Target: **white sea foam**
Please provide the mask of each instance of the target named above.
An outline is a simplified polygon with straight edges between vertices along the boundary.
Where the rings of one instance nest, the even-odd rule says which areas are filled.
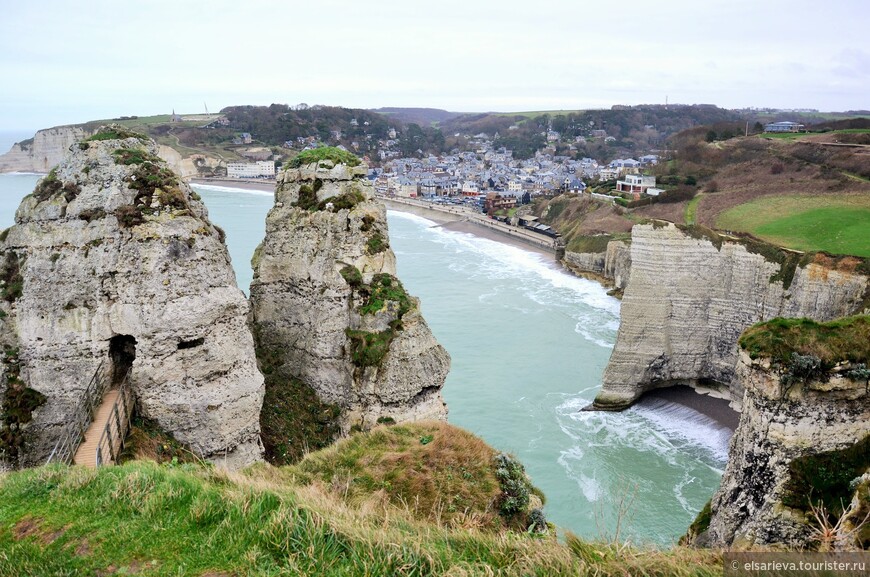
[[[13,172],[4,173],[9,176],[43,176],[48,173],[37,172],[17,171],[12,171]]]
[[[267,191],[232,187],[218,185],[195,183],[191,183],[190,186],[195,190],[204,190],[217,192],[249,194],[259,196],[267,196],[274,197],[274,192]]]
[[[684,531],[694,512],[708,499],[721,476],[723,442],[709,442],[720,432],[717,424],[697,420],[697,413],[681,407],[687,413],[668,413],[664,424],[640,409],[614,413],[580,411],[589,404],[600,386],[600,372],[618,331],[620,303],[595,282],[574,277],[557,268],[546,255],[444,227],[416,215],[392,213],[394,244],[426,247],[424,254],[411,256],[409,267],[424,272],[424,284],[417,289],[423,301],[480,313],[472,319],[447,315],[449,322],[433,317],[432,323],[448,331],[444,343],[454,356],[454,369],[444,392],[456,409],[452,417],[459,425],[480,427],[480,433],[514,446],[524,446],[535,454],[527,463],[528,470],[550,496],[547,513],[572,531],[590,531],[593,509],[600,508],[605,517],[613,505],[607,496],[620,494],[625,485],[640,487],[645,497],[636,504],[645,529],[636,533],[663,544]],[[517,365],[516,380],[500,369],[513,364]],[[494,394],[492,386],[505,392]],[[485,393],[478,399],[475,389]],[[512,338],[524,345],[515,347]]]
[[[730,429],[721,425],[713,419],[688,407],[661,399],[647,398],[634,406],[628,411],[635,413],[652,424],[654,430],[660,431],[665,437],[680,443],[687,443],[705,449],[720,463],[724,463],[727,458],[728,450],[728,443],[732,434]]]
[[[387,211],[388,216],[392,217],[399,218],[411,221],[428,226],[434,226],[438,224],[431,220],[425,218],[418,215],[405,212],[398,211],[392,210]]]
[[[681,480],[673,487],[673,493],[676,499],[685,511],[691,514],[695,514],[698,512],[691,505],[684,495],[684,488],[698,481],[695,477],[686,472]]]
[[[466,251],[486,257],[477,266],[474,274],[483,274],[492,279],[528,279],[524,284],[524,292],[528,298],[543,306],[584,305],[598,311],[597,317],[603,312],[608,318],[593,318],[589,315],[572,316],[579,321],[576,332],[591,342],[606,348],[612,348],[611,340],[618,325],[620,301],[607,295],[605,289],[595,282],[570,275],[559,269],[552,263],[546,261],[542,255],[524,249],[471,234],[432,226],[436,223],[416,215],[390,211],[391,215],[429,226],[424,233],[431,235],[433,240],[459,253]],[[466,270],[466,264],[450,263],[451,270]]]

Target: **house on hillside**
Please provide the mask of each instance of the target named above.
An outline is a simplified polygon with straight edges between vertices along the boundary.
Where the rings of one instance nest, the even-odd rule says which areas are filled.
[[[628,174],[623,179],[617,181],[616,191],[622,193],[629,193],[638,198],[644,194],[650,194],[649,191],[652,190],[653,192],[652,196],[656,196],[662,191],[655,188],[656,180],[656,176],[649,176],[633,174]]]
[[[570,178],[566,177],[563,183],[563,190],[567,192],[578,193],[582,193],[586,190],[587,186],[580,180],[576,178]]]
[[[793,133],[805,131],[805,125],[789,121],[780,121],[782,122],[767,123],[764,128],[765,132]]]

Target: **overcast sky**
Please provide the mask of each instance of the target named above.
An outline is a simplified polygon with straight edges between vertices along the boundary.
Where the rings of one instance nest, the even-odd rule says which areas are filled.
[[[710,103],[729,108],[746,107],[814,108],[824,110],[870,109],[870,3],[865,0],[634,0],[589,2],[582,0],[378,0],[238,1],[210,0],[0,0],[0,130],[32,129],[123,115],[200,112],[237,104],[306,103],[368,108],[385,106],[434,107],[457,111],[507,111],[598,108],[619,104],[664,103]]]

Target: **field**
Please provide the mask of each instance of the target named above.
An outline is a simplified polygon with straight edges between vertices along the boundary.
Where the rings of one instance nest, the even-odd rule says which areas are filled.
[[[494,115],[499,116],[513,117],[514,116],[522,116],[531,119],[546,114],[550,116],[565,116],[569,114],[579,114],[584,112],[587,110],[581,110],[553,110],[531,111],[493,113]]]
[[[842,195],[835,197],[788,195],[787,196],[765,197],[733,208],[720,215],[716,222],[717,229],[748,232],[764,240],[787,247],[805,251],[824,251],[834,254],[848,254],[870,258],[870,195]]]

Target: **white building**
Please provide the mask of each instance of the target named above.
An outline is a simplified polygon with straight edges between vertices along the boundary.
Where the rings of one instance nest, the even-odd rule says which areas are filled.
[[[252,163],[232,162],[227,164],[227,176],[231,178],[273,178],[276,174],[275,169],[275,165],[273,161],[259,161]]]

